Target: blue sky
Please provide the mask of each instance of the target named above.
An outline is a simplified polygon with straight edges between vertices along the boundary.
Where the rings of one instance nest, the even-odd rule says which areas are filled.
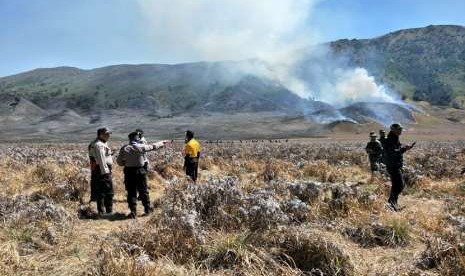
[[[40,67],[73,66],[84,68],[92,68],[121,63],[150,63],[165,62],[171,63],[194,61],[200,57],[186,55],[181,58],[172,56],[167,52],[157,52],[153,49],[169,49],[170,45],[159,48],[151,35],[151,28],[164,28],[148,24],[146,12],[141,4],[142,0],[0,0],[0,77]],[[306,27],[318,33],[318,42],[328,41],[343,38],[370,38],[400,29],[425,26],[433,24],[450,24],[465,25],[465,1],[455,0],[429,1],[425,0],[321,0],[311,10],[311,15],[306,22]],[[155,9],[158,0],[153,0]]]

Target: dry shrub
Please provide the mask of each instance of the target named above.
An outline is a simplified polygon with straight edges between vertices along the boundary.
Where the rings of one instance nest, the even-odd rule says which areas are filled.
[[[89,179],[90,177],[90,171],[85,169],[79,170],[75,169],[64,170],[64,176],[61,181],[51,182],[47,183],[39,192],[57,201],[77,201],[84,204],[84,199],[85,195],[89,193],[90,189]]]
[[[176,209],[168,213],[163,213],[159,216],[154,216],[147,224],[135,224],[131,225],[114,234],[120,242],[142,248],[147,254],[156,259],[164,257],[170,258],[177,264],[184,264],[199,254],[199,249],[205,240],[205,234],[198,223],[197,213],[180,209]]]
[[[336,176],[333,174],[332,170],[332,166],[330,166],[327,162],[323,160],[318,160],[320,161],[310,162],[302,167],[303,175],[307,177],[315,178],[319,181],[324,182],[333,182],[336,180]]]
[[[266,261],[261,258],[260,253],[258,253],[258,249],[253,246],[250,240],[250,235],[246,233],[244,234],[226,233],[215,233],[210,242],[203,247],[203,251],[201,263],[209,271],[227,270],[240,271],[260,271],[266,267]]]
[[[18,255],[28,255],[55,245],[72,237],[72,227],[74,222],[72,218],[63,207],[58,205],[49,198],[40,198],[28,197],[22,195],[12,199],[4,197],[0,197],[0,217],[3,221],[3,230],[7,241],[15,242]]]
[[[61,170],[59,166],[55,161],[50,159],[47,159],[42,161],[35,165],[33,172],[33,175],[38,183],[48,183],[55,182],[60,173]]]
[[[173,178],[174,177],[179,177],[177,178],[183,177],[183,175],[182,168],[168,164],[164,163],[159,163],[154,165],[153,166],[153,171],[154,171],[162,177],[169,180]]]
[[[365,210],[372,211],[379,209],[378,199],[378,195],[366,186],[358,184],[344,183],[324,183],[313,181],[292,181],[284,184],[289,193],[290,200],[297,199],[309,205],[309,211],[305,220],[314,219],[320,220],[323,219],[333,219],[339,217],[345,217],[356,216]],[[274,185],[277,194],[283,194],[279,189],[283,189],[278,185]],[[292,218],[292,213],[284,205],[283,210]]]
[[[211,272],[217,272],[222,275],[299,275],[300,271],[292,268],[283,262],[273,254],[269,248],[263,248],[261,242],[261,236],[250,232],[240,233],[230,233],[218,232],[210,236],[210,241],[204,247],[202,257],[199,261],[205,269]]]
[[[137,246],[131,246],[126,244],[116,245],[106,241],[101,244],[97,257],[96,265],[92,274],[95,275],[109,275],[113,276],[124,275],[134,276],[153,275],[162,275],[145,251]]]
[[[18,250],[17,245],[15,241],[9,241],[3,242],[3,240],[0,244],[0,271],[1,275],[14,275],[14,272],[18,269],[20,262],[20,256]],[[2,240],[6,238],[7,237],[2,237]]]
[[[239,181],[234,177],[226,177],[222,178],[212,178],[201,184],[197,184],[182,182],[176,184],[172,184],[166,188],[166,194],[162,200],[163,212],[167,214],[178,212],[180,210],[185,213],[192,213],[200,220],[200,224],[206,227],[211,227],[219,229],[230,229],[249,228],[255,230],[266,229],[280,223],[285,223],[289,220],[287,216],[283,211],[274,191],[266,188],[256,188],[249,192],[243,190],[239,185]]]
[[[451,238],[445,239],[437,237],[438,238],[432,238],[427,240],[427,246],[420,256],[417,265],[423,269],[437,269],[441,275],[465,275],[465,245],[456,241],[447,241]]]
[[[276,254],[278,254],[282,262],[301,271],[305,274],[316,275],[355,275],[354,268],[349,256],[344,251],[344,250],[335,243],[324,237],[318,234],[307,231],[303,232],[302,229],[288,228],[279,233],[273,233],[272,239],[275,246],[278,248]]]
[[[271,162],[270,163],[266,163],[265,167],[262,173],[261,174],[264,181],[268,182],[272,180],[276,179],[280,176],[281,172],[279,166]]]
[[[410,226],[407,221],[401,218],[393,218],[384,223],[377,222],[369,225],[363,224],[355,228],[346,228],[344,232],[345,235],[354,242],[359,244],[363,247],[367,248],[381,246],[395,247],[408,245],[411,238],[410,233]]]

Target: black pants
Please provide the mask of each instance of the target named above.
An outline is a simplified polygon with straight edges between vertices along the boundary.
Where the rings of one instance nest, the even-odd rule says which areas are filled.
[[[147,175],[146,171],[144,167],[138,168],[132,168],[126,167],[124,170],[124,178],[125,186],[127,193],[127,201],[130,211],[136,213],[137,207],[137,200],[138,198],[142,201],[146,214],[150,209],[150,201],[147,182]]]
[[[397,204],[399,194],[403,191],[404,187],[403,173],[401,168],[387,168],[387,170],[390,176],[392,185],[389,199],[388,200],[389,202]]]
[[[380,167],[380,158],[377,156],[373,156],[371,155],[369,156],[370,168],[372,172],[379,171]]]
[[[111,172],[108,174],[102,175],[100,174],[96,177],[95,182],[95,187],[96,191],[95,193],[97,205],[97,209],[99,213],[103,213],[105,208],[106,213],[112,213],[113,199],[114,192],[113,187],[112,176]]]
[[[96,203],[98,195],[97,184],[99,180],[100,176],[100,171],[94,170],[92,171],[91,171],[90,190],[90,202],[95,201]]]
[[[190,162],[186,162],[186,175],[188,175],[194,182],[197,180],[198,172],[198,161],[194,162],[195,161],[188,161]]]

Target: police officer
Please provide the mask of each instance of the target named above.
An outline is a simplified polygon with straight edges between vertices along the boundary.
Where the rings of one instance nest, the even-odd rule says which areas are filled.
[[[399,138],[402,133],[403,127],[399,124],[396,123],[391,125],[389,133],[384,145],[384,152],[386,165],[386,169],[390,176],[392,185],[390,195],[388,201],[388,206],[396,211],[400,211],[402,208],[398,204],[398,196],[402,191],[404,187],[403,172],[403,154],[409,150],[412,149],[415,144],[409,145],[401,145]]]
[[[143,144],[147,144],[147,141],[144,135],[144,131],[141,129],[139,128],[134,131],[137,132],[137,133],[139,137],[139,143]],[[148,172],[149,163],[149,159],[148,159],[147,155],[144,154],[144,167],[147,172]]]
[[[374,173],[380,170],[380,164],[383,152],[383,148],[381,144],[377,139],[375,132],[371,132],[370,135],[370,141],[367,143],[366,148],[366,153],[367,151],[369,157],[370,167],[372,174],[372,178],[374,175]]]
[[[88,148],[89,162],[91,174],[90,185],[90,198],[89,202],[96,202],[97,200],[97,190],[96,185],[99,174],[100,176],[100,172],[97,168],[97,165],[94,152],[95,148],[95,145],[98,141],[98,137],[89,143]]]
[[[195,183],[198,175],[198,167],[200,155],[201,146],[199,142],[194,138],[194,133],[190,130],[186,130],[185,144],[184,153],[185,157],[184,164],[184,168],[186,175],[190,177]]]
[[[144,131],[141,129],[139,128],[134,131],[138,133],[140,143],[144,144],[148,144],[147,143],[146,139],[144,135]]]
[[[137,214],[137,205],[138,193],[144,207],[144,212],[147,216],[152,210],[150,206],[150,202],[147,181],[147,171],[145,167],[145,156],[146,152],[162,148],[168,141],[161,141],[152,145],[149,145],[141,143],[139,133],[137,132],[133,132],[128,135],[129,143],[121,148],[117,160],[118,165],[124,166],[124,181],[127,194],[127,203],[131,213],[127,216],[134,219]]]
[[[97,137],[88,147],[91,170],[91,201],[96,201],[99,215],[103,214],[104,210],[108,214],[112,213],[113,200],[114,190],[113,192],[112,171],[112,166],[113,162],[111,150],[107,143],[110,137],[111,132],[106,128],[101,128],[97,130]]]

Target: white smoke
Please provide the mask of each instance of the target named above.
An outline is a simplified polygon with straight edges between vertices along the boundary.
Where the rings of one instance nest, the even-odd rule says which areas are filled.
[[[330,103],[338,107],[346,106],[358,102],[394,102],[396,101],[394,97],[388,94],[384,86],[376,84],[374,77],[369,75],[366,69],[362,68],[357,68],[353,69],[336,69],[334,82],[329,82],[324,90],[328,92],[321,94],[319,100]]]
[[[148,22],[147,29],[152,42],[154,59],[158,62],[176,63],[198,61],[237,60],[257,59],[264,62],[252,62],[244,66],[244,72],[276,80],[301,97],[318,99],[340,107],[358,101],[394,101],[383,88],[377,85],[364,69],[332,69],[325,77],[314,79],[310,84],[308,79],[295,75],[294,67],[303,59],[303,50],[319,42],[317,29],[308,26],[315,4],[322,0],[156,0],[137,0],[142,12]],[[319,66],[310,64],[307,66]]]

